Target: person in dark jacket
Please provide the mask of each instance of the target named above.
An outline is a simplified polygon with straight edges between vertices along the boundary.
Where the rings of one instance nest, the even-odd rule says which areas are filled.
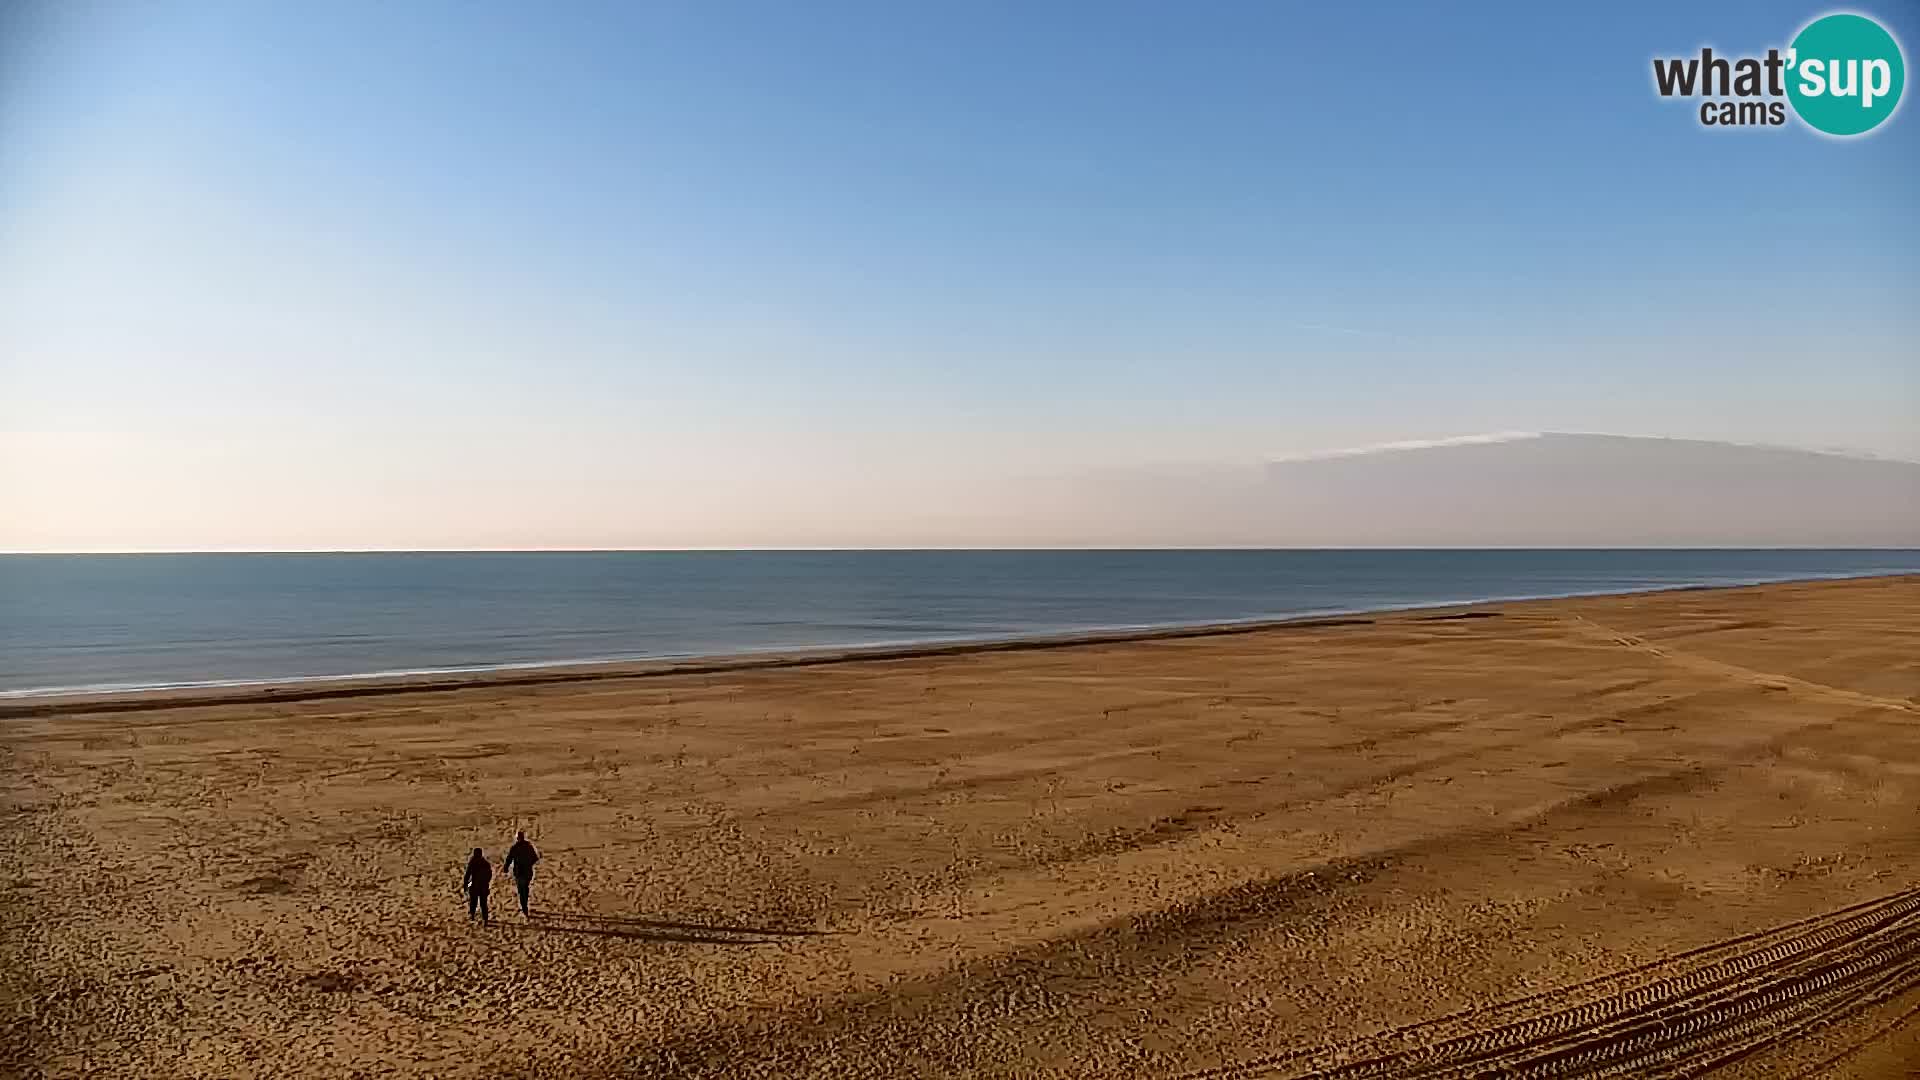
[[[511,872],[515,885],[520,909],[524,918],[529,915],[529,893],[535,865],[539,860],[539,855],[522,830],[507,853],[504,863],[505,868]]]
[[[493,869],[480,848],[474,848],[466,869],[462,887],[468,898],[470,921],[477,914],[483,924],[490,922],[489,895]]]

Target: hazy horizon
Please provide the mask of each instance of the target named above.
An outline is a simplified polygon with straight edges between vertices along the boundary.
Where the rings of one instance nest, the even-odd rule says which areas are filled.
[[[954,6],[582,3],[557,14],[493,5],[343,3],[307,8],[200,0],[164,5],[27,3],[0,11],[0,550],[568,550],[1096,546],[1303,546],[1345,528],[1368,546],[1410,546],[1480,527],[1554,536],[1552,519],[1490,522],[1387,477],[1369,499],[1424,508],[1437,522],[1320,502],[1325,529],[1236,505],[1249,481],[1230,470],[1549,433],[1606,432],[1920,462],[1920,206],[1910,196],[1920,137],[1911,107],[1871,137],[1840,143],[1798,129],[1711,133],[1648,87],[1648,57],[1699,47],[1765,50],[1821,9],[1793,3],[1622,4],[1588,11],[1517,3],[1371,13],[1229,0],[1186,10],[1127,0],[1099,10]],[[1586,527],[1629,536],[1669,531],[1673,510],[1616,496]],[[1801,536],[1805,516],[1776,498],[1739,536]],[[1808,488],[1862,537],[1898,533],[1905,521],[1837,502]],[[1905,41],[1920,41],[1920,15],[1870,9]]]
[[[937,511],[928,503],[851,523],[849,532],[804,543],[592,543],[484,546],[459,542],[460,524],[440,543],[332,546],[52,545],[6,549],[12,553],[321,552],[1136,549],[1780,548],[1920,548],[1920,463],[1784,448],[1677,439],[1565,433],[1500,433],[1326,451],[1252,462],[1109,468],[1027,479]],[[861,530],[891,535],[892,540],[861,540]],[[135,527],[152,531],[152,518],[142,518]]]

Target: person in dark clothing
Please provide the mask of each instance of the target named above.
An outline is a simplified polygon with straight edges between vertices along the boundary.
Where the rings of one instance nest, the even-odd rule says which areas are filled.
[[[524,918],[529,915],[529,893],[535,865],[539,860],[539,854],[521,830],[507,854],[503,864],[513,875],[520,909]]]
[[[466,869],[463,888],[468,898],[470,921],[477,914],[483,924],[490,922],[489,895],[493,869],[480,848],[474,848]]]

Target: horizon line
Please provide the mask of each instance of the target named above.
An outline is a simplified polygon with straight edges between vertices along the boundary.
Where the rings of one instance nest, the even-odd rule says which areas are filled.
[[[642,547],[438,547],[62,549],[0,549],[0,557],[98,557],[222,555],[294,555],[683,554],[929,553],[1226,552],[1494,551],[1821,551],[1901,552],[1920,551],[1920,539],[1911,546],[1876,544],[1711,544],[1549,545],[1523,544],[1435,545],[1408,544],[1306,545],[947,545]]]

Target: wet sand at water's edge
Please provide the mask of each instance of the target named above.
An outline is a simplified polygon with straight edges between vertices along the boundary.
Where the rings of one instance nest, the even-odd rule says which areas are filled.
[[[1920,577],[1518,603],[1361,617],[1222,634],[818,663],[412,688],[296,699],[259,692],[17,709],[0,727],[0,1075],[101,1077],[1158,1076],[1424,1075],[1535,1062],[1545,1075],[1653,1074],[1659,1067],[1729,1076],[1920,1076]],[[531,921],[519,919],[506,878],[496,878],[493,927],[469,926],[457,886],[472,846],[498,858],[519,827],[543,850]]]

